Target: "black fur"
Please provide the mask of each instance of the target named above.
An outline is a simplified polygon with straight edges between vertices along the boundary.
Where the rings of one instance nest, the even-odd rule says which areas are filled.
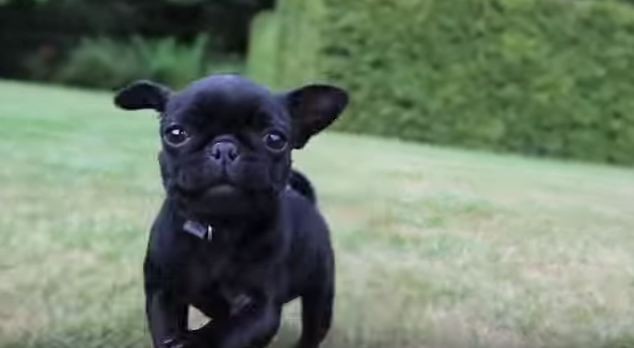
[[[305,175],[295,170],[292,170],[289,179],[289,184],[291,188],[295,190],[301,194],[313,203],[316,203],[317,199],[315,191],[312,185],[308,179]]]
[[[153,82],[140,81],[120,91],[115,98],[115,103],[124,110],[153,109],[159,112],[163,145],[159,158],[166,198],[152,228],[144,267],[147,314],[154,347],[213,347],[232,348],[265,347],[277,332],[283,304],[298,297],[302,300],[302,333],[297,347],[319,347],[330,326],[334,294],[334,258],[327,225],[316,206],[314,189],[306,177],[291,169],[291,148],[303,148],[309,138],[331,124],[347,105],[347,94],[339,88],[323,85],[308,86],[283,94],[275,94],[248,80],[235,76],[221,75],[199,80],[178,94]],[[194,306],[213,320],[197,331],[187,330],[187,306]],[[196,226],[193,234],[187,226]]]

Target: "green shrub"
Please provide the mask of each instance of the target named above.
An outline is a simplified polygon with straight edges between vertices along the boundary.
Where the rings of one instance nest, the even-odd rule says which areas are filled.
[[[274,84],[277,74],[277,63],[278,59],[277,54],[279,52],[277,40],[280,36],[279,32],[278,17],[275,13],[267,11],[260,14],[255,18],[251,25],[251,33],[249,45],[249,51],[259,53],[247,55],[247,74],[253,78],[263,83],[270,84]]]
[[[175,38],[169,38],[158,40],[149,40],[134,36],[133,41],[132,49],[137,51],[140,62],[147,64],[147,77],[160,82],[179,87],[183,86],[196,79],[200,78],[204,73],[206,69],[206,52],[208,44],[208,37],[204,35],[199,35],[191,45],[185,45],[177,42]]]
[[[245,74],[245,64],[244,57],[236,55],[220,55],[218,56],[212,56],[211,59],[212,63],[208,64],[205,75],[216,74],[228,73],[235,74]]]
[[[249,71],[261,71],[266,63],[275,67],[275,76],[266,80],[281,88],[317,79],[338,83],[352,91],[351,109],[337,125],[343,130],[376,134],[434,143],[627,164],[634,164],[634,55],[634,6],[630,3],[614,0],[365,0],[351,1],[329,0],[280,0],[276,14],[270,17],[278,28],[278,36],[250,44]]]
[[[108,38],[88,38],[82,39],[77,48],[71,51],[67,60],[62,65],[55,80],[65,83],[88,87],[105,88],[118,87],[138,77],[146,76],[148,72],[147,66],[139,59],[138,53],[131,45],[120,43]]]
[[[134,37],[127,41],[117,41],[105,37],[83,39],[79,45],[70,54],[57,75],[57,80],[64,83],[100,88],[116,88],[136,79],[146,78],[165,83],[177,88],[185,85],[211,72],[234,72],[238,73],[243,70],[241,61],[235,57],[226,57],[216,56],[212,58],[209,47],[209,38],[205,35],[200,35],[190,44],[179,43],[173,38],[150,40],[139,37]]]

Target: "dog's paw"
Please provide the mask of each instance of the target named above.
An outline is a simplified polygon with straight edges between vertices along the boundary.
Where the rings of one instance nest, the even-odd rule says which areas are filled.
[[[230,315],[233,316],[240,313],[243,309],[252,304],[253,300],[250,296],[243,293],[239,294],[231,299],[231,306]]]
[[[193,344],[192,346],[189,341],[182,338],[171,337],[166,339],[162,342],[162,347],[160,348],[193,348]]]

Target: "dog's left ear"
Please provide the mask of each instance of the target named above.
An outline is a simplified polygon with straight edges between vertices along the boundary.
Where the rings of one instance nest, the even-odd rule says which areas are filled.
[[[165,110],[165,106],[172,91],[167,87],[151,81],[143,80],[139,80],[124,88],[115,94],[114,102],[118,107],[127,110],[153,109],[162,113]]]
[[[327,127],[338,117],[348,104],[348,95],[346,91],[340,88],[328,85],[308,85],[287,93],[283,96],[286,106],[291,116],[293,124],[293,147],[300,150],[307,142],[309,138]]]

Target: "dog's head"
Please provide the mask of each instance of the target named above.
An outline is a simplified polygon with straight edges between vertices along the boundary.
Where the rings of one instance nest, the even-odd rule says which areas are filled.
[[[283,94],[274,94],[267,89],[244,78],[231,75],[216,75],[195,82],[181,92],[173,92],[169,88],[150,81],[138,81],[118,92],[115,98],[115,105],[127,110],[152,109],[160,113],[160,133],[163,147],[159,157],[164,186],[169,197],[175,201],[182,212],[190,217],[221,217],[241,216],[257,208],[257,204],[266,205],[286,186],[291,164],[291,149],[301,149],[312,136],[329,126],[345,108],[348,98],[344,90],[328,85],[309,85]]]

